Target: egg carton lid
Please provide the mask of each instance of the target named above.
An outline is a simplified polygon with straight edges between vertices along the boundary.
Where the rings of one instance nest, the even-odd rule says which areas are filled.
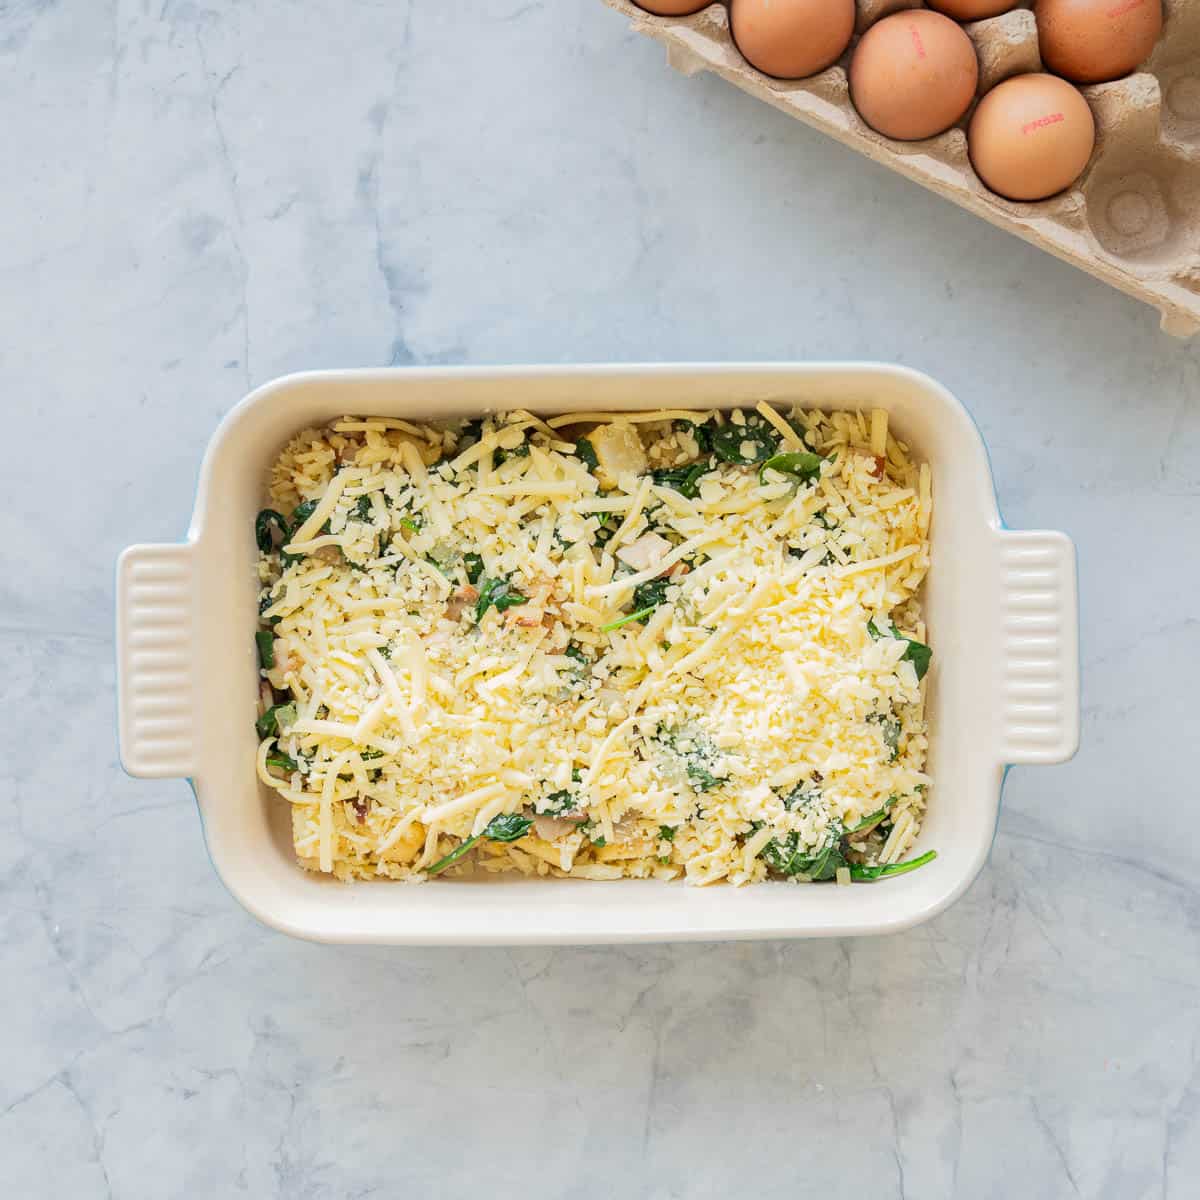
[[[733,43],[725,0],[686,17],[657,17],[627,0],[604,0],[605,4],[630,18],[632,28],[664,44],[669,64],[687,76],[709,70],[752,95],[1118,289],[1159,309],[1163,331],[1184,338],[1200,332],[1200,0],[1164,0],[1164,29],[1151,58],[1135,73],[1113,82],[1080,87],[1096,119],[1096,148],[1084,173],[1070,189],[1046,200],[1030,203],[1011,202],[987,190],[970,166],[965,130],[974,106],[954,128],[919,143],[894,141],[875,132],[862,121],[850,100],[847,67],[854,42],[835,66],[804,80],[782,80],[764,75],[746,62]],[[979,96],[1010,76],[1042,70],[1034,12],[1021,6],[994,18],[963,25],[976,48],[980,67]],[[880,18],[900,10],[924,7],[918,0],[857,0],[856,38]]]

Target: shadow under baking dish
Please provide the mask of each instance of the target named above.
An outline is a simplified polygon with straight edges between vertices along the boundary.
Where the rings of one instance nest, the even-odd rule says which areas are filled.
[[[856,935],[900,930],[930,918],[962,894],[986,860],[994,835],[1006,762],[1058,762],[1072,753],[1079,735],[1074,550],[1063,535],[1003,530],[982,438],[964,408],[936,382],[905,368],[871,364],[689,365],[407,369],[311,373],[273,381],[248,396],[222,421],[206,453],[188,542],[176,547],[131,547],[118,569],[118,667],[122,760],[132,775],[191,777],[213,867],[236,898],[259,919],[290,934],[320,941],[401,944],[548,944]],[[914,874],[849,888],[772,882],[741,888],[640,880],[594,881],[487,875],[454,880],[344,884],[303,870],[295,863],[288,806],[260,785],[254,773],[257,594],[253,526],[268,466],[295,431],[350,413],[435,420],[519,407],[541,414],[571,411],[749,407],[761,400],[823,408],[885,408],[894,431],[931,465],[935,500],[931,568],[923,596],[935,659],[928,680],[930,807],[913,856],[936,847],[939,859]],[[185,714],[186,722],[162,719],[164,690],[168,711]]]

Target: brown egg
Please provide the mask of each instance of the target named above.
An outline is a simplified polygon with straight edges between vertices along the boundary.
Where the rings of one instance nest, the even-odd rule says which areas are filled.
[[[999,84],[983,97],[972,116],[968,132],[969,151],[974,168],[986,186],[1002,196],[1021,201],[1042,200],[1069,187],[1083,171],[1091,157],[1095,139],[1094,119],[1087,103],[1076,88],[1056,76],[1038,73],[1013,77]]]
[[[733,37],[741,53],[754,67],[768,75],[783,78],[804,78],[830,67],[844,52],[852,36],[855,18],[855,0],[732,0],[730,18]]]
[[[851,99],[864,121],[883,135],[900,140],[927,139],[953,126],[967,110],[974,96],[978,78],[978,63],[973,45],[961,27],[946,17],[927,10],[910,10],[891,15],[871,27],[858,43],[850,64],[849,76]]]
[[[974,21],[993,17],[1009,11],[1017,6],[1018,0],[927,0],[928,7],[960,21]]]
[[[655,15],[670,16],[680,16],[693,14],[712,5],[717,0],[633,0],[639,7]]]
[[[1035,9],[1042,61],[1048,69],[1078,83],[1095,83],[1114,80],[1130,73],[1150,55],[1162,30],[1163,17],[1161,0],[1038,0]]]

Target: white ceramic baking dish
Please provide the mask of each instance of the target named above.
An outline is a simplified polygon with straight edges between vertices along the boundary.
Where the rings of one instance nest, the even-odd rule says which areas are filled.
[[[1073,544],[1061,533],[1008,531],[1001,525],[982,439],[963,407],[940,385],[911,370],[878,364],[450,368],[322,372],[285,377],[256,390],[226,416],[206,450],[189,537],[183,544],[131,546],[118,561],[117,638],[121,757],[131,775],[192,779],[213,865],[233,895],[263,922],[294,935],[331,942],[413,944],[585,943],[874,934],[902,929],[935,916],[964,892],[984,863],[992,842],[1006,765],[1063,762],[1077,748],[1079,720],[1076,574]],[[295,431],[349,413],[437,420],[520,406],[542,415],[567,411],[751,406],[760,400],[825,408],[884,407],[896,432],[931,463],[936,500],[925,605],[935,664],[929,675],[930,769],[936,781],[917,853],[936,847],[939,857],[923,870],[872,885],[714,887],[702,889],[654,881],[599,882],[492,877],[411,885],[388,882],[346,885],[303,871],[294,863],[287,807],[264,790],[255,777],[256,599],[254,524],[269,464]]]

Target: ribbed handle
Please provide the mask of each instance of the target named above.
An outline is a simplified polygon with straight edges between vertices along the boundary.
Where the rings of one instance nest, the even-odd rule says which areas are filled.
[[[1080,730],[1077,569],[1074,545],[1065,534],[1045,531],[1003,531],[999,538],[1002,746],[1003,762],[1014,764],[1046,764],[1067,761],[1078,749]]]
[[[187,777],[196,774],[199,738],[195,689],[195,545],[133,545],[119,557],[117,576],[117,660],[120,752],[123,765],[131,775],[147,778]]]

